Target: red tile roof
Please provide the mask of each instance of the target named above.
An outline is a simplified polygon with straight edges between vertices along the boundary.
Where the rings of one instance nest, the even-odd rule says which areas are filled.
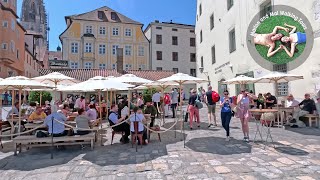
[[[103,70],[97,69],[54,69],[56,70],[50,69],[40,69],[39,72],[40,76],[48,74],[52,72],[59,72],[67,76],[72,77],[81,81],[85,81],[93,77],[98,76],[104,76],[102,77],[113,76],[118,77],[122,75],[122,74],[117,72],[116,70],[112,70],[102,69]],[[139,77],[154,81],[164,78],[168,77],[174,74],[173,71],[165,71],[145,70],[130,70],[124,72],[128,74],[133,74]]]

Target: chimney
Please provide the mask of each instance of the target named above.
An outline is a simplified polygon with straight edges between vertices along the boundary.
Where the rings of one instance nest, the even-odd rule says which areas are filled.
[[[159,23],[159,20],[155,20],[155,23]]]
[[[123,48],[118,48],[116,49],[117,57],[117,72],[121,74],[125,74],[124,70],[123,69]]]

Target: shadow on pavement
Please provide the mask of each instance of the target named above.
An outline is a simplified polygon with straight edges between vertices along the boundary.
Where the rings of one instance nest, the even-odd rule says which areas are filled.
[[[280,143],[273,143],[277,146],[274,149],[280,153],[291,155],[298,156],[304,156],[309,154],[308,152],[301,149],[296,148],[289,145],[285,145]]]
[[[230,139],[230,141],[229,142],[225,141],[225,138],[217,137],[206,137],[204,138],[197,138],[189,140],[186,144],[186,148],[187,147],[195,151],[200,152],[215,154],[224,155],[240,154],[245,153],[250,153],[251,151],[251,145],[242,141],[234,139]]]
[[[285,129],[292,132],[298,133],[304,135],[309,135],[320,136],[320,129],[316,128],[308,128],[310,127],[304,128],[296,128],[286,127]]]

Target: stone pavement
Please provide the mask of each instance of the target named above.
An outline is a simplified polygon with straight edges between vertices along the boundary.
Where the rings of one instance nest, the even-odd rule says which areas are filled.
[[[165,179],[169,180],[190,179],[236,179],[250,180],[259,179],[299,179],[303,180],[320,179],[320,129],[311,128],[297,129],[272,128],[276,149],[269,145],[265,147],[263,143],[245,143],[241,141],[243,137],[238,119],[232,119],[231,132],[232,139],[228,142],[225,141],[225,131],[220,127],[208,129],[206,122],[206,109],[202,109],[200,113],[203,121],[200,128],[195,128],[191,131],[185,126],[186,143],[184,148],[182,131],[176,131],[176,138],[173,130],[161,135],[162,142],[159,142],[155,134],[151,134],[151,144],[138,148],[138,152],[129,144],[123,145],[119,143],[119,135],[115,136],[114,145],[110,145],[110,130],[108,130],[107,139],[103,148],[97,144],[93,152],[88,148],[82,149],[78,146],[70,147],[63,151],[54,150],[54,159],[50,160],[50,148],[34,148],[23,152],[17,156],[13,156],[12,143],[6,141],[0,153],[0,170],[1,180],[12,179],[28,179],[32,180],[41,179],[72,179],[78,180],[85,179],[131,179]],[[251,138],[254,138],[255,122],[250,123]],[[169,127],[173,124],[169,122],[165,127]]]

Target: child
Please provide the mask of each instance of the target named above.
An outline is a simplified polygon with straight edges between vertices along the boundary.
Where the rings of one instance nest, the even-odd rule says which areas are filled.
[[[133,114],[131,114],[129,118],[130,120],[130,130],[133,136],[135,134],[134,123],[134,122],[138,122],[138,133],[136,134],[143,134],[143,142],[144,140],[145,144],[148,144],[147,135],[146,131],[143,125],[143,120],[144,122],[145,118],[143,114],[141,109],[139,107],[135,107],[133,110]],[[139,143],[141,143],[140,141]]]

